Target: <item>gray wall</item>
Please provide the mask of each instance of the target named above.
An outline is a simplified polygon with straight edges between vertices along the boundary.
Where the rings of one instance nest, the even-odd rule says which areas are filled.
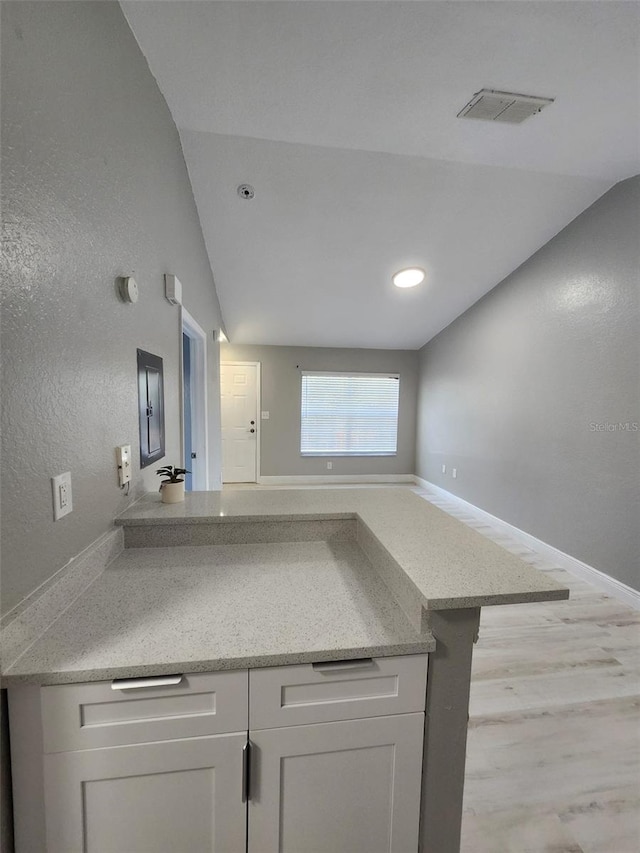
[[[320,475],[413,474],[415,457],[415,411],[417,387],[417,351],[407,351],[263,346],[236,346],[224,343],[221,347],[221,361],[252,361],[261,363],[262,395],[262,409],[270,412],[269,421],[259,421],[261,448],[261,472],[262,476],[285,475]],[[397,456],[388,457],[333,457],[333,468],[331,472],[326,469],[327,457],[301,457],[300,452],[300,394],[302,369],[324,371],[385,372],[400,374],[400,390]]]
[[[640,523],[640,431],[612,429],[606,424],[640,423],[640,377],[639,264],[640,177],[619,183],[485,297],[421,350],[418,413],[417,474],[625,583],[639,589]],[[456,465],[459,477],[453,481],[449,470]],[[440,473],[443,462],[448,466],[447,475]]]
[[[207,331],[220,326],[219,306],[177,132],[165,103],[116,2],[6,3],[2,4],[2,160],[4,244],[2,292],[2,613],[8,610],[111,526],[113,518],[131,501],[119,490],[114,461],[114,446],[130,442],[135,457],[133,494],[157,486],[154,467],[138,472],[136,348],[141,347],[164,357],[168,463],[180,460],[178,381],[180,334],[178,310],[163,299],[163,273],[172,271],[183,280],[186,307]],[[11,853],[12,839],[5,695],[0,711],[0,850]],[[71,470],[74,512],[55,524],[52,520],[50,476]],[[115,297],[115,277],[134,271],[142,292],[137,305],[124,305]],[[217,394],[210,394],[211,447],[216,445]],[[208,347],[212,376],[217,376],[217,346]]]
[[[164,299],[163,273],[174,272],[184,283],[185,306],[207,331],[220,325],[219,307],[176,127],[117,2],[10,2],[2,4],[2,170],[6,235],[2,328],[2,529],[3,549],[2,608],[4,613],[110,527],[113,519],[130,501],[118,488],[114,457],[114,446],[130,442],[135,460],[134,491],[158,488],[154,465],[139,474],[136,369],[137,346],[164,358],[167,444],[165,462],[176,464],[180,458],[178,379],[180,337],[179,311]],[[72,475],[74,513],[53,524],[50,476],[69,470]],[[140,287],[140,302],[128,306],[117,300],[114,283],[118,275],[134,271]]]

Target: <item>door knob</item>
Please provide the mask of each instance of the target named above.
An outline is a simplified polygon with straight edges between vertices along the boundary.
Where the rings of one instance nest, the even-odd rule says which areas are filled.
[[[251,428],[250,431],[250,433],[255,433],[255,429],[253,428]]]
[[[254,422],[256,421],[252,420],[251,419],[250,423],[252,426],[256,423]]]

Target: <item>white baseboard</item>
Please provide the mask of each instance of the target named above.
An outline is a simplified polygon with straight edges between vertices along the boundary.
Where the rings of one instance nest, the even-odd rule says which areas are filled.
[[[407,474],[359,475],[295,475],[273,476],[259,476],[258,485],[302,485],[351,483],[355,484],[366,483],[415,483],[414,475]]]
[[[413,481],[424,489],[453,502],[461,509],[508,535],[515,540],[537,552],[554,564],[596,587],[611,596],[623,602],[636,610],[640,610],[640,592],[597,569],[558,549],[522,530],[466,501],[454,494],[416,475]]]

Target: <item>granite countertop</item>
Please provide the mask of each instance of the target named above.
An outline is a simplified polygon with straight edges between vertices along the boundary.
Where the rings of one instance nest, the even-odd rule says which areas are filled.
[[[363,523],[406,575],[426,611],[564,599],[568,598],[568,590],[467,526],[405,488],[340,488],[342,489],[238,490],[187,493],[185,502],[178,504],[162,504],[158,495],[148,494],[115,520],[122,526],[337,519],[356,518]]]
[[[435,641],[425,621],[415,617],[416,612],[562,599],[569,597],[567,589],[408,490],[403,488],[262,490],[190,493],[182,504],[162,504],[157,495],[146,495],[115,521],[123,527],[252,523],[251,540],[241,544],[126,548],[3,674],[4,685],[23,683],[55,684],[178,672],[210,671],[360,657],[421,653],[434,650]],[[319,521],[329,519],[355,519],[368,544],[357,541],[259,541],[261,522]],[[377,562],[387,562],[387,576]]]
[[[435,648],[433,636],[415,632],[356,542],[293,542],[191,547],[126,549],[4,675],[5,686],[25,682],[53,684],[183,672],[210,671],[348,658],[429,652]]]

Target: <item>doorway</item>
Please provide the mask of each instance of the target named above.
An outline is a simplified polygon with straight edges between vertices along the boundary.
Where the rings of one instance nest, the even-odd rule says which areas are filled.
[[[181,370],[180,374],[182,389],[181,427],[184,463],[184,467],[191,472],[185,476],[185,491],[199,491],[208,490],[208,446],[206,424],[207,400],[206,375],[206,334],[195,320],[182,307],[181,312],[182,344],[181,349]]]
[[[260,363],[236,362],[221,364],[220,381],[221,391],[222,453],[222,475],[223,483],[256,483],[259,469],[259,447],[258,418],[260,375]]]

